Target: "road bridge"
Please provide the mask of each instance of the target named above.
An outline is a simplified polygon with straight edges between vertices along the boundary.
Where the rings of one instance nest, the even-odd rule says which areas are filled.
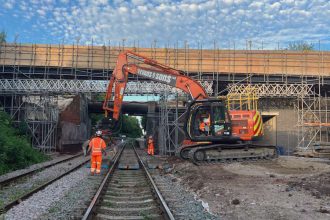
[[[20,73],[26,77],[33,77],[46,75],[50,78],[67,77],[104,79],[109,75],[115,66],[118,54],[122,51],[127,50],[131,50],[161,63],[182,71],[186,73],[200,76],[243,75],[252,74],[258,76],[263,76],[314,77],[330,77],[330,52],[320,51],[299,51],[277,50],[223,50],[219,49],[209,50],[182,48],[149,48],[127,47],[101,46],[55,45],[30,44],[0,44],[0,66],[2,74]]]
[[[0,44],[0,93],[4,97],[0,104],[5,106],[17,121],[22,120],[22,115],[28,116],[31,130],[35,133],[42,126],[48,126],[38,132],[45,135],[37,140],[40,147],[46,146],[50,137],[54,140],[54,136],[58,120],[58,116],[50,120],[44,114],[54,115],[52,102],[47,101],[59,94],[77,94],[96,93],[105,91],[107,81],[111,75],[119,53],[125,50],[131,50],[164,64],[180,70],[187,75],[201,81],[210,94],[217,95],[222,91],[227,92],[241,92],[249,84],[254,84],[260,97],[267,97],[266,101],[273,99],[275,108],[280,109],[278,120],[279,124],[271,122],[273,128],[278,126],[278,136],[282,135],[283,143],[289,143],[287,135],[293,136],[297,135],[309,145],[317,138],[324,140],[321,134],[327,134],[330,129],[321,127],[324,118],[330,118],[330,113],[322,111],[324,104],[317,96],[330,96],[330,52],[320,51],[255,50],[222,50],[217,48],[210,50],[183,48],[135,48],[107,46],[97,46],[22,44]],[[126,91],[127,94],[149,94],[176,93],[178,90],[132,75]],[[74,117],[81,115],[73,123],[85,117],[87,104],[85,98],[72,103],[70,116]],[[319,130],[309,130],[304,126],[307,122],[320,123]],[[294,101],[285,105],[283,98],[289,98]],[[308,139],[306,133],[315,134],[320,134]],[[296,134],[296,125],[301,128],[300,133]],[[264,104],[265,111],[270,105]],[[34,96],[39,96],[38,103]],[[80,131],[87,130],[80,126]],[[307,102],[306,98],[313,98]],[[78,129],[78,125],[72,125],[74,127]],[[77,110],[84,109],[82,113]],[[289,145],[296,146],[293,142]],[[299,105],[295,104],[298,99]],[[299,117],[295,121],[295,116]],[[54,145],[52,141],[49,145]]]

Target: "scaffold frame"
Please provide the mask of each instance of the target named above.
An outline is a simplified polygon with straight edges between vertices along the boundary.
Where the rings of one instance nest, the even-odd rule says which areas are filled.
[[[46,93],[37,95],[35,94],[10,94],[2,95],[0,100],[1,108],[10,114],[12,121],[16,127],[20,127],[23,122],[27,129],[25,131],[31,139],[31,144],[36,148],[45,153],[50,153],[56,151],[57,137],[57,131],[58,119],[59,111],[57,103],[57,96],[52,96]]]
[[[24,93],[37,94],[47,92],[53,94],[61,94],[68,93],[72,94],[85,93],[103,93],[106,91],[109,81],[103,80],[79,80],[57,79],[0,79],[0,94],[20,93]],[[162,94],[166,92],[173,93],[178,93],[183,94],[182,90],[161,83],[149,81],[134,81],[132,82],[128,82],[125,91],[125,95],[143,95],[158,94]],[[208,94],[212,95],[213,91],[212,87],[214,82],[204,81],[199,83],[201,83],[205,89]]]
[[[319,94],[314,94],[314,96],[303,97],[299,98],[295,107],[298,117],[297,126],[299,133],[298,132],[299,141],[297,146],[298,150],[314,150],[321,143],[326,143],[326,145],[330,146],[330,98],[326,97],[319,96]]]

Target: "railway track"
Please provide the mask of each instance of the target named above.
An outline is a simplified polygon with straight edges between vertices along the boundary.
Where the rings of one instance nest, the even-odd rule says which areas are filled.
[[[6,179],[0,182],[0,214],[7,211],[24,200],[28,198],[35,193],[45,188],[54,182],[71,173],[81,167],[88,162],[89,162],[89,158],[78,158],[83,156],[82,154],[78,154],[53,163],[48,164],[44,166],[37,168],[27,172],[23,172],[21,175],[17,175]],[[48,169],[55,169],[58,171],[53,173],[51,172],[49,177],[42,172],[47,172]],[[34,180],[33,184],[31,182]]]
[[[174,219],[173,215],[170,210],[151,176],[134,148],[132,143],[127,142],[116,156],[113,165],[109,170],[90,204],[83,217],[84,220],[91,219],[170,219]]]
[[[31,169],[27,169],[24,171],[16,175],[7,176],[3,175],[6,177],[0,179],[0,188],[5,187],[3,186],[7,185],[12,182],[22,178],[33,174],[42,170],[58,164],[68,161],[83,155],[84,154],[80,153],[62,159],[51,162],[46,162],[42,165],[40,166],[36,166],[36,167]]]

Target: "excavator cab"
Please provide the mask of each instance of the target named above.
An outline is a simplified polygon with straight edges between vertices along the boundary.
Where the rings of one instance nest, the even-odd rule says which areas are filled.
[[[204,100],[196,100],[191,103],[188,107],[187,113],[187,118],[185,126],[186,135],[193,141],[198,142],[202,141],[221,142],[234,142],[240,139],[232,136],[231,125],[231,121],[227,110],[223,102],[219,100],[206,99]]]

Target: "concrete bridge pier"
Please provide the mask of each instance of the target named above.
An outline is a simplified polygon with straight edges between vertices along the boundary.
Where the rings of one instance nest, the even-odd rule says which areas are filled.
[[[88,115],[88,96],[80,94],[70,98],[62,98],[61,101],[59,99],[59,103],[62,109],[59,115],[58,132],[58,151],[74,151],[79,150],[83,142],[89,138],[91,131],[91,121]]]

